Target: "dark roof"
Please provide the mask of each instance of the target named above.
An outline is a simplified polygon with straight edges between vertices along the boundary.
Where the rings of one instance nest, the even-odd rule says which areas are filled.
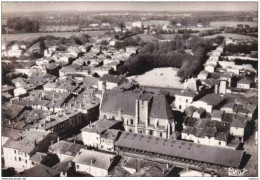
[[[14,176],[21,177],[55,177],[59,176],[60,172],[57,171],[44,165],[40,164],[38,165],[37,165],[29,169],[25,170],[22,172]]]
[[[99,134],[107,130],[120,123],[120,121],[113,120],[101,119],[100,120],[93,122],[95,123],[90,124],[82,129],[80,130],[83,131],[97,133]]]
[[[47,144],[52,140],[56,140],[57,136],[49,132],[43,131],[33,130],[29,130],[21,140],[17,141],[12,140],[8,140],[3,146],[9,148],[19,150],[28,154],[34,151],[37,146],[39,142],[43,142],[43,138],[44,140],[45,138],[44,143]],[[45,145],[43,144],[42,144],[43,146]],[[36,142],[37,144],[34,143]]]
[[[24,132],[21,130],[14,129],[10,128],[4,128],[6,127],[2,128],[2,137],[7,137],[13,140],[18,140],[23,136]]]
[[[107,112],[118,113],[119,108],[123,114],[135,115],[136,101],[139,97],[139,93],[131,92],[126,92],[110,91],[106,91],[103,96],[103,99],[101,105],[101,111]],[[169,119],[173,118],[173,114],[169,104],[168,103],[165,96],[161,95],[159,95],[149,94],[152,96],[151,103],[151,108],[149,113],[150,117],[156,118]]]
[[[14,118],[18,116],[25,108],[25,106],[14,104],[12,104],[8,102],[9,103],[5,103],[3,108],[5,111],[5,112],[9,117],[13,119]]]
[[[119,83],[124,81],[124,82],[128,80],[123,76],[115,75],[106,74],[100,78],[100,81],[105,81],[119,84]]]
[[[42,160],[47,154],[45,153],[37,152],[32,156],[31,155],[30,160],[36,162],[40,163]]]
[[[235,118],[232,122],[230,126],[233,127],[237,127],[244,128],[245,126],[245,122],[246,120],[245,119],[241,117],[236,117],[238,118]]]
[[[118,130],[112,129],[108,129],[103,133],[101,134],[101,138],[110,139],[114,140],[118,135],[120,131]]]
[[[211,93],[206,95],[200,99],[198,100],[201,101],[202,101],[210,105],[216,106],[217,105],[224,100],[220,95],[213,93]]]
[[[187,159],[199,161],[209,163],[226,166],[238,168],[240,165],[243,154],[243,151],[221,148],[193,143],[179,140],[173,140],[140,134],[122,132],[122,134],[118,140],[115,144],[117,146],[130,148],[142,150],[150,152],[158,153]]]
[[[49,147],[49,152],[55,152],[55,151],[60,153],[61,154],[65,154],[71,156],[75,156],[78,151],[82,148],[85,148],[86,150],[87,147],[83,145],[77,144],[71,142],[67,142],[67,141],[62,140],[54,144]]]
[[[73,158],[71,157],[72,158],[67,158],[67,159],[53,166],[52,168],[60,172],[66,172],[70,169],[74,167],[74,163],[72,162]]]
[[[218,110],[213,110],[212,115],[211,114],[212,118],[222,118],[224,113],[224,111]]]
[[[240,80],[236,83],[239,84],[251,84],[253,82],[251,80],[247,78],[244,78]]]

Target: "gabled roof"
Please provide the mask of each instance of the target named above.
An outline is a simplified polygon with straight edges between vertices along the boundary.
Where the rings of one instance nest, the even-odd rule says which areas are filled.
[[[119,84],[120,82],[127,81],[127,80],[124,76],[114,75],[106,74],[100,78],[100,81],[105,81],[114,83]]]
[[[80,130],[82,131],[96,133],[100,134],[116,125],[120,123],[120,121],[113,120],[101,119],[97,121],[94,121],[96,122],[90,124],[82,129]]]
[[[202,101],[210,105],[216,106],[217,105],[224,100],[220,95],[213,93],[212,93],[205,95],[205,96],[198,100],[198,101]]]
[[[245,128],[245,119],[240,117],[236,117],[238,118],[235,118],[232,122],[230,126],[233,127]]]
[[[178,140],[173,140],[151,136],[141,134],[122,132],[122,133],[118,141],[116,141],[115,146],[130,148],[151,152],[182,158],[203,162],[232,167],[239,168],[243,154],[243,151],[230,149],[226,148],[222,148],[205,145],[199,144]]]
[[[59,152],[60,154],[64,154],[70,156],[75,156],[80,149],[84,148],[86,149],[87,147],[83,145],[77,144],[71,142],[67,142],[67,141],[62,140],[50,146],[48,151],[51,152]]]
[[[73,162],[86,165],[108,170],[110,167],[115,157],[115,155],[106,153],[105,152],[101,152],[92,150],[89,150],[81,149],[74,159],[73,158]]]
[[[112,91],[106,91],[103,96],[103,99],[101,105],[101,111],[114,113],[118,113],[120,109],[123,114],[135,115],[136,101],[139,97],[139,93],[131,92],[122,92],[116,91],[110,90]],[[151,108],[149,113],[150,117],[157,118],[165,119],[169,119],[173,118],[173,114],[169,104],[167,101],[165,96],[161,95],[150,94],[151,97],[152,95],[152,98],[150,102],[151,104]]]
[[[189,89],[185,90],[181,90],[183,91],[176,93],[176,95],[181,96],[189,97],[193,97],[193,99],[196,95],[197,97],[197,95],[193,90]]]
[[[249,84],[249,85],[253,82],[251,80],[247,78],[244,78],[240,80],[236,83],[239,84]]]

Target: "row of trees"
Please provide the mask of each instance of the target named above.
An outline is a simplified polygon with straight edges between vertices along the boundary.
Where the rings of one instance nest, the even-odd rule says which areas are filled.
[[[15,30],[17,32],[38,32],[40,27],[39,22],[34,20],[31,20],[27,18],[21,17],[16,17],[12,18],[9,18],[7,21],[7,27],[8,27]]]
[[[141,44],[142,42],[141,38],[138,36],[135,38],[131,37],[127,38],[126,39],[122,41],[118,41],[115,43],[115,47],[117,50],[121,49],[125,49],[126,46],[137,46]]]
[[[250,51],[258,51],[258,44],[256,41],[255,43],[249,44],[244,43],[234,44],[230,44],[226,45],[225,49],[225,53],[230,54],[242,53],[249,54],[252,52]]]

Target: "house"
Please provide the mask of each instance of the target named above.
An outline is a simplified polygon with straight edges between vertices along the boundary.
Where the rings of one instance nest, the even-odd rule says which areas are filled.
[[[230,125],[230,134],[236,138],[237,139],[243,142],[244,141],[244,137],[246,125],[246,119],[242,117],[238,117],[234,119]]]
[[[28,169],[34,166],[35,165],[31,163],[30,158],[37,152],[42,152],[47,151],[47,150],[49,146],[52,142],[56,142],[58,136],[49,132],[48,132],[36,130],[30,130],[19,140],[17,141],[9,139],[2,147],[3,149],[3,154],[5,165],[6,168],[11,167],[15,168],[18,171],[22,171],[26,169]]]
[[[118,138],[120,134],[120,131],[115,129],[108,129],[103,133],[101,135],[100,141],[101,139],[100,149],[102,149],[108,151],[114,151],[114,144]]]
[[[112,89],[119,86],[120,85],[129,81],[123,76],[115,75],[106,74],[104,75],[99,79],[98,84],[98,90],[103,90]]]
[[[190,105],[195,107],[198,108],[203,108],[205,109],[207,113],[212,113],[213,109],[215,109],[219,108],[222,104],[223,102],[224,104],[224,97],[223,99],[220,95],[213,93],[209,93],[211,94],[208,94],[204,96],[196,101],[192,102]]]
[[[18,140],[22,138],[24,134],[24,131],[16,129],[4,127],[2,127],[2,132],[1,130],[2,134],[1,132],[2,136],[2,147],[9,139],[14,140]]]
[[[200,108],[196,110],[193,112],[193,116],[192,117],[199,119],[204,117],[206,114],[206,113],[205,109],[204,109],[200,107]]]
[[[204,69],[209,72],[213,73],[215,70],[216,66],[211,64],[207,65],[206,64]]]
[[[36,152],[32,157],[31,155],[30,160],[33,166],[34,165],[42,164],[46,166],[51,167],[59,162],[59,157],[58,159],[57,155],[48,153]]]
[[[135,21],[133,22],[132,23],[132,27],[142,28],[143,26],[142,22],[140,21]]]
[[[150,135],[169,138],[171,134],[175,129],[174,120],[172,110],[165,96],[163,95],[150,94],[146,93],[147,94],[136,92],[122,92],[111,90],[103,92],[102,100],[100,108],[100,117],[110,119],[112,119],[123,122],[124,127],[127,132],[132,132]]]
[[[201,71],[198,75],[198,79],[207,79],[207,78],[209,75],[209,73],[205,70]]]
[[[230,87],[232,83],[233,79],[233,75],[230,73],[221,73],[220,76],[219,80],[220,78],[220,80],[224,80],[228,82],[228,86]]]
[[[103,119],[99,119],[101,120],[95,121],[96,122],[90,124],[82,129],[82,138],[83,142],[85,145],[94,147],[101,148],[101,137],[103,133],[105,133],[105,131],[112,128],[119,129],[121,125],[121,124],[119,121]],[[103,140],[105,135],[104,135],[103,138]],[[103,144],[103,146],[102,149],[104,146]]]
[[[65,140],[61,140],[55,143],[50,146],[49,147],[48,152],[55,154],[58,156],[60,162],[66,161],[65,160],[70,158],[74,158],[80,149],[87,149],[87,147],[83,145],[77,144],[71,142],[63,141]]]
[[[251,80],[247,78],[244,78],[240,80],[237,82],[237,88],[246,89],[250,89],[252,82]]]
[[[183,90],[179,93],[176,93],[175,95],[175,99],[174,103],[175,109],[176,109],[182,112],[194,101],[194,97],[195,99],[197,95],[193,90],[190,89],[186,89],[188,90]]]
[[[63,161],[58,163],[51,168],[59,172],[60,172],[60,177],[75,177],[76,173],[74,172],[76,172],[75,168],[75,164],[76,163],[72,162],[73,158],[68,158],[70,159],[67,159]]]
[[[38,165],[37,165],[24,171],[17,174],[14,176],[21,177],[59,177],[59,173],[60,174],[58,171],[44,165],[40,164]]]
[[[81,149],[77,154],[73,160],[74,164],[75,162],[76,170],[77,172],[81,172],[90,174],[94,176],[107,176],[113,167],[116,159],[116,155],[106,153],[92,150],[89,150]]]
[[[211,115],[211,120],[222,121],[222,119],[224,115],[224,111],[218,110],[213,110],[212,114]]]
[[[7,116],[8,118],[13,119],[13,120],[17,118],[27,109],[26,107],[22,105],[14,104],[7,102],[6,101],[3,105],[2,110],[3,108],[3,114]]]

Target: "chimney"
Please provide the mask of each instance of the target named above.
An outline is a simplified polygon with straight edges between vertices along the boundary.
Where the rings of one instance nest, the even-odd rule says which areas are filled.
[[[53,140],[51,140],[51,145],[53,145]]]
[[[57,140],[58,143],[60,141],[60,137],[58,137]]]
[[[70,162],[68,162],[68,167],[72,167],[72,163]]]

